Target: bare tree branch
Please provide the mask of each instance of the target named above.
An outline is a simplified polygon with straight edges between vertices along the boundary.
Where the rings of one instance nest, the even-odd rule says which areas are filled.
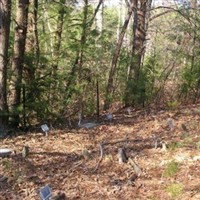
[[[195,24],[191,21],[190,17],[183,13],[182,11],[186,10],[184,9],[176,9],[172,7],[164,6],[158,6],[158,7],[151,9],[151,11],[154,10],[161,9],[165,9],[167,10],[162,13],[158,13],[160,14],[154,16],[150,18],[150,22],[151,21],[161,16],[171,12],[176,12],[182,16],[184,18],[191,24]]]

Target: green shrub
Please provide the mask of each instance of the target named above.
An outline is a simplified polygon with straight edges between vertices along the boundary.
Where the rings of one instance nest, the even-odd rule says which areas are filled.
[[[178,172],[179,168],[179,164],[175,161],[174,160],[169,163],[167,165],[164,171],[164,174],[162,174],[166,177],[172,177],[173,176]]]
[[[181,193],[182,195],[183,190],[183,186],[181,184],[177,183],[173,183],[167,187],[166,190],[173,199],[175,199],[179,197],[180,197]]]
[[[196,144],[197,149],[200,149],[200,142],[199,140]]]
[[[173,142],[169,144],[168,145],[168,149],[173,151],[174,150],[178,148],[182,148],[184,145],[184,143],[180,141],[181,142]]]

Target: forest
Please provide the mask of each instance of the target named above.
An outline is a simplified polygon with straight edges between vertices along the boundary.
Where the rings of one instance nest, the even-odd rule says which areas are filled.
[[[30,1],[1,1],[1,56],[0,64],[1,70],[0,89],[1,93],[0,100],[0,109],[1,131],[6,130],[10,127],[15,128],[31,126],[46,121],[53,123],[76,119],[78,111],[85,116],[94,116],[98,118],[103,111],[110,113],[117,103],[118,107],[150,108],[155,106],[163,108],[170,107],[177,107],[183,104],[198,102],[200,93],[199,88],[199,36],[198,32],[199,26],[199,4],[196,0],[186,3],[166,1],[163,5],[156,1],[122,1],[112,7],[105,1],[83,1],[78,2],[71,0],[53,1]]]
[[[195,0],[58,0],[0,0],[0,167],[0,199],[21,199],[25,200],[50,199],[42,196],[42,187],[58,200],[73,199],[133,199],[150,200],[167,199],[195,200],[200,198],[200,183],[198,179],[199,175],[200,159],[199,151],[200,147],[199,125],[200,115],[200,33],[200,2]]]

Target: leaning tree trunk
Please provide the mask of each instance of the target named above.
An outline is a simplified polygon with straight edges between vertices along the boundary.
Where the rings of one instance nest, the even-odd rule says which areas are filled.
[[[25,46],[27,29],[28,15],[29,0],[18,0],[17,5],[16,12],[16,23],[14,41],[14,50],[12,64],[12,83],[11,90],[12,88],[11,94],[12,92],[11,106],[11,110],[12,114],[11,119],[11,124],[14,128],[18,126],[20,122],[20,118],[19,114],[20,110],[19,110],[21,102],[21,98],[22,78],[22,73],[23,69],[24,59]]]
[[[105,99],[104,110],[110,109],[109,108],[111,101],[113,92],[114,76],[116,71],[118,58],[121,50],[121,48],[126,30],[128,26],[130,18],[132,14],[134,6],[134,3],[131,3],[131,5],[129,7],[127,15],[125,20],[120,34],[119,37],[114,54],[112,60],[111,64],[111,68],[109,74],[108,82],[106,90],[106,95]]]
[[[8,58],[9,38],[10,30],[11,10],[11,0],[1,0],[0,3],[0,131],[2,131],[6,129],[8,125],[8,114],[7,95],[7,70]]]

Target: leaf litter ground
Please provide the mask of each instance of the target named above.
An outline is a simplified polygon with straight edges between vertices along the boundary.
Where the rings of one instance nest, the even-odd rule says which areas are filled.
[[[107,199],[111,200],[118,199],[128,200],[132,199],[141,200],[168,200],[172,199],[191,200],[195,200],[200,199],[200,119],[200,107],[197,105],[172,111],[140,110],[127,114],[126,110],[122,110],[114,114],[114,118],[112,122],[103,124],[93,129],[88,130],[82,129],[61,129],[63,130],[52,129],[46,138],[40,131],[1,140],[1,148],[13,148],[17,152],[10,157],[4,158],[0,158],[0,199],[5,200],[22,200],[39,200],[38,190],[42,187],[48,184],[51,188],[54,194],[60,191],[65,193],[68,199],[72,200],[79,199]],[[132,159],[142,169],[142,174],[137,175],[133,168],[127,163],[121,164],[118,161],[118,148],[124,148],[128,157]],[[24,145],[30,146],[30,154],[25,158],[22,157],[21,152]],[[102,160],[99,162],[100,157],[99,146],[104,141]],[[173,127],[169,127],[167,123],[168,118],[173,119]],[[167,149],[164,149],[162,144],[166,144]]]

